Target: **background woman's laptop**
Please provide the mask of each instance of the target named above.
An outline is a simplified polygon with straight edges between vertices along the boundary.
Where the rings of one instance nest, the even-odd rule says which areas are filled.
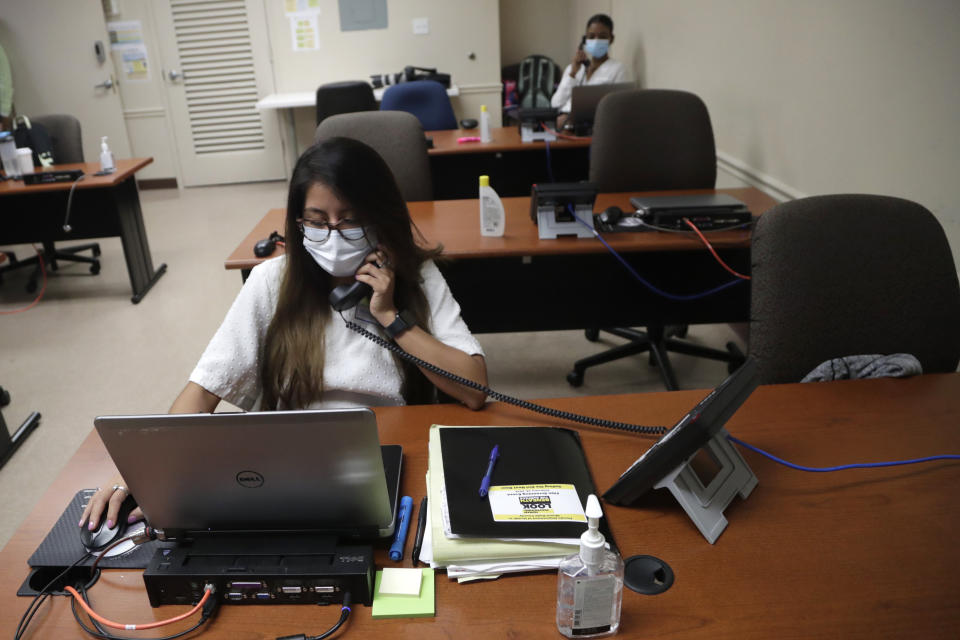
[[[96,430],[151,525],[170,539],[189,537],[197,532],[276,531],[311,531],[348,538],[370,538],[391,536],[394,527],[402,452],[398,445],[380,447],[374,413],[370,409],[194,414],[96,417]]]
[[[576,86],[572,88],[571,97],[571,113],[570,120],[574,125],[577,135],[589,135],[592,131],[597,107],[601,99],[610,93],[635,89],[635,83],[620,83]]]

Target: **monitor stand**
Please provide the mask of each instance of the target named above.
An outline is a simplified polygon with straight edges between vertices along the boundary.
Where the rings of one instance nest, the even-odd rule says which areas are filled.
[[[758,482],[756,477],[739,452],[727,438],[728,432],[724,427],[699,450],[667,474],[655,485],[655,489],[667,488],[680,504],[706,539],[713,544],[729,523],[723,513],[735,495],[739,494],[742,499],[746,499]],[[703,450],[707,451],[720,469],[705,487],[690,463]]]

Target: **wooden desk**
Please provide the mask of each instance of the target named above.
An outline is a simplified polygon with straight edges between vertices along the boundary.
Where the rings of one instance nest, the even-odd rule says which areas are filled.
[[[500,196],[529,196],[532,184],[542,182],[574,182],[588,179],[589,172],[589,156],[590,138],[561,138],[548,144],[543,142],[521,142],[518,127],[491,128],[491,143],[457,143],[458,138],[479,136],[479,129],[466,130],[462,129],[425,132],[433,140],[433,147],[429,152],[435,200],[439,200],[477,197],[478,175],[489,175],[493,186]]]
[[[154,269],[141,211],[138,191],[134,176],[136,172],[152,162],[152,158],[117,159],[117,170],[108,176],[93,176],[99,169],[99,163],[62,164],[51,168],[57,170],[81,169],[86,176],[76,186],[69,223],[73,230],[67,234],[63,229],[67,200],[72,183],[66,182],[27,186],[20,180],[0,182],[0,244],[17,244],[42,241],[67,242],[85,239],[117,236],[121,239],[133,293],[132,302],[138,303],[165,271],[166,264]]]
[[[677,577],[667,593],[650,598],[625,590],[620,637],[715,638],[954,638],[960,614],[960,546],[956,542],[960,519],[955,489],[960,481],[960,463],[939,462],[902,467],[817,474],[790,470],[747,451],[743,454],[760,481],[747,501],[735,500],[726,511],[730,524],[714,546],[707,543],[675,502],[654,498],[637,507],[603,506],[623,555],[650,554],[669,562]],[[732,435],[795,462],[821,467],[849,462],[892,460],[960,452],[960,373],[911,378],[759,387],[727,425]],[[344,632],[348,638],[558,638],[554,622],[557,575],[546,571],[460,585],[437,573],[435,618],[372,620],[369,607],[356,606]],[[0,634],[9,638],[28,600],[13,595],[28,572],[26,561],[78,489],[105,484],[112,468],[97,436],[91,433],[0,554]],[[382,443],[402,443],[405,457],[401,491],[418,503],[424,492],[429,424],[556,424],[513,407],[496,403],[478,413],[453,405],[376,409]],[[234,606],[224,606],[201,637],[267,639],[298,632],[319,633],[334,623],[340,609],[309,606]],[[634,422],[670,425],[706,394],[703,390],[549,400],[549,406]],[[185,611],[186,607],[150,608],[138,571],[107,570],[90,594],[96,608],[113,619],[134,622],[160,620]],[[603,492],[652,443],[650,439],[591,428],[579,429],[597,488]],[[37,614],[28,638],[83,638],[64,598],[53,598]],[[409,538],[402,563],[390,563],[383,543],[375,552],[377,566],[411,566]],[[171,633],[188,625],[182,622],[162,632]]]
[[[478,200],[462,200],[407,203],[412,217],[430,247],[441,243],[448,261],[440,264],[470,328],[476,333],[573,329],[600,326],[635,326],[646,323],[687,324],[748,321],[750,284],[744,282],[698,301],[674,302],[653,293],[638,283],[597,240],[576,238],[541,240],[529,215],[529,197],[503,198],[506,214],[506,230],[503,238],[480,237]],[[688,294],[707,290],[732,280],[693,235],[654,232],[605,234],[607,240],[640,274],[664,291]],[[253,255],[253,245],[276,229],[283,233],[284,209],[271,210],[225,261],[226,269],[240,269],[245,276],[261,260]],[[727,263],[742,273],[749,273],[749,230],[711,233],[709,239]],[[777,201],[755,188],[716,190],[741,199],[755,215],[767,211]],[[629,198],[637,193],[600,194],[594,209],[598,211],[612,205],[629,208]],[[683,193],[709,193],[713,190],[694,190]],[[645,195],[663,195],[671,192],[653,192]]]

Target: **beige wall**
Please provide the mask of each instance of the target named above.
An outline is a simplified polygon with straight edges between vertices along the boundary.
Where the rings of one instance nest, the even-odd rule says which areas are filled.
[[[401,72],[406,65],[435,67],[441,72],[451,74],[452,82],[460,87],[461,95],[451,101],[457,118],[479,118],[480,104],[488,104],[493,117],[499,125],[500,79],[499,5],[498,0],[391,0],[387,2],[389,26],[385,29],[341,32],[337,0],[320,0],[320,51],[292,52],[290,30],[282,0],[264,0],[271,43],[276,92],[315,91],[320,84],[346,80],[369,80],[371,74]],[[315,112],[311,109],[298,109],[296,113],[297,138],[301,148],[310,143],[315,125]],[[412,25],[413,18],[429,18],[429,35],[414,35]]]
[[[574,10],[575,0],[500,0],[500,41],[502,66],[518,63],[526,57],[534,54],[545,55],[562,67],[570,61],[576,43],[575,35],[572,31],[572,17]]]
[[[617,27],[616,56],[633,67],[634,75],[646,87],[690,89],[702,97],[710,110],[716,137],[720,167],[784,198],[838,192],[862,192],[899,196],[919,202],[936,213],[951,242],[956,262],[960,262],[960,84],[957,80],[960,67],[960,4],[954,0],[859,0],[794,2],[787,0],[686,0],[680,3],[667,0],[613,0],[611,11]]]

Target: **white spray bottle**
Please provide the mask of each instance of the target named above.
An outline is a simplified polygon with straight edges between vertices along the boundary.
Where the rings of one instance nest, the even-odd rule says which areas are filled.
[[[115,169],[115,164],[113,155],[111,150],[109,149],[107,141],[107,136],[103,136],[101,140],[101,150],[100,157],[101,171],[105,173],[112,173]]]

